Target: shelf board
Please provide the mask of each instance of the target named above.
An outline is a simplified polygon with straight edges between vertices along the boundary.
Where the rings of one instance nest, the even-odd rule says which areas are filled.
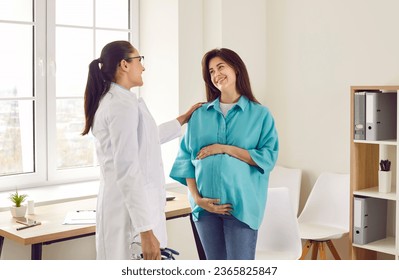
[[[354,247],[366,249],[379,252],[388,254],[393,255],[397,255],[397,253],[395,247],[395,237],[387,237],[387,238],[379,240],[363,245],[355,244],[353,242],[352,246]]]
[[[396,199],[396,192],[384,193],[382,193],[378,191],[378,187],[374,187],[372,188],[368,188],[360,190],[354,191],[353,192],[354,195],[359,195],[364,196],[377,198],[391,200],[395,201]]]
[[[397,145],[397,139],[392,139],[390,140],[381,140],[377,141],[363,140],[354,140],[353,139],[354,143],[371,144],[386,145],[398,146]]]

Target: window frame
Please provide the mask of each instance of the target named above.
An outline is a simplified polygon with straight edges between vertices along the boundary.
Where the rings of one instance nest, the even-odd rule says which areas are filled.
[[[55,46],[56,31],[55,16],[55,0],[33,0],[33,17],[32,21],[33,35],[33,44],[32,49],[33,53],[34,83],[32,99],[34,103],[33,119],[34,123],[34,137],[33,141],[34,149],[34,171],[30,173],[0,176],[0,191],[7,191],[7,190],[55,185],[96,180],[99,180],[99,167],[81,167],[62,170],[57,170],[56,115],[56,90],[55,77],[56,66],[55,55],[56,51]],[[117,29],[97,28],[93,23],[92,32],[94,33],[93,42],[93,54],[96,54],[95,44],[96,40],[95,34],[95,30],[120,30],[129,32],[129,40],[135,46],[139,47],[139,0],[129,0],[129,29]],[[18,22],[6,20],[0,20],[0,23],[11,23],[29,24],[29,22]],[[93,9],[95,10],[95,4],[96,0],[92,0],[94,5]],[[28,98],[18,98],[23,100]],[[93,21],[95,21],[95,12]],[[83,95],[78,98],[83,98]]]

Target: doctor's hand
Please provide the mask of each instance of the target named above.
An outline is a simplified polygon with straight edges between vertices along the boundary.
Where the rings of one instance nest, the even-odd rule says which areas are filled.
[[[160,248],[160,244],[156,237],[154,235],[152,230],[148,230],[150,231],[142,232],[140,233],[142,249],[143,256],[145,260],[160,260],[161,258]]]
[[[181,125],[183,125],[188,122],[191,117],[192,113],[197,109],[201,107],[205,102],[199,102],[190,107],[190,109],[185,113],[178,117],[177,118],[177,119]]]
[[[199,197],[195,200],[196,204],[205,210],[212,213],[226,215],[231,215],[231,213],[229,213],[233,210],[231,204],[218,204],[220,203],[220,199],[216,199]]]

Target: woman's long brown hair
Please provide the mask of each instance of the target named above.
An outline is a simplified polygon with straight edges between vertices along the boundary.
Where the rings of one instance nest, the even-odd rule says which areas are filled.
[[[207,101],[210,102],[218,98],[221,94],[220,90],[213,85],[211,77],[209,71],[209,63],[212,58],[218,57],[220,58],[233,68],[236,73],[236,87],[239,93],[240,94],[247,97],[250,100],[254,102],[259,103],[254,96],[251,88],[249,76],[246,67],[244,63],[237,53],[229,49],[225,48],[211,50],[205,54],[202,60],[202,68],[203,78],[205,82],[206,94]]]

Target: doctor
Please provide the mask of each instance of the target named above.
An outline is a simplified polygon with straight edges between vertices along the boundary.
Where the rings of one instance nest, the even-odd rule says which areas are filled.
[[[160,259],[160,248],[165,247],[167,242],[166,229],[166,221],[164,211],[166,200],[164,176],[160,144],[172,140],[180,135],[182,125],[188,121],[193,111],[202,105],[199,103],[191,107],[189,111],[174,120],[163,124],[158,127],[155,122],[142,99],[137,97],[129,89],[143,84],[142,73],[145,69],[142,64],[144,58],[128,41],[116,41],[108,44],[103,48],[100,58],[90,62],[84,102],[85,116],[85,128],[81,135],[87,135],[91,129],[96,139],[96,148],[101,171],[101,176],[97,207],[96,243],[97,259],[130,259],[132,255],[130,244],[135,241],[141,242],[144,259],[153,260]]]

